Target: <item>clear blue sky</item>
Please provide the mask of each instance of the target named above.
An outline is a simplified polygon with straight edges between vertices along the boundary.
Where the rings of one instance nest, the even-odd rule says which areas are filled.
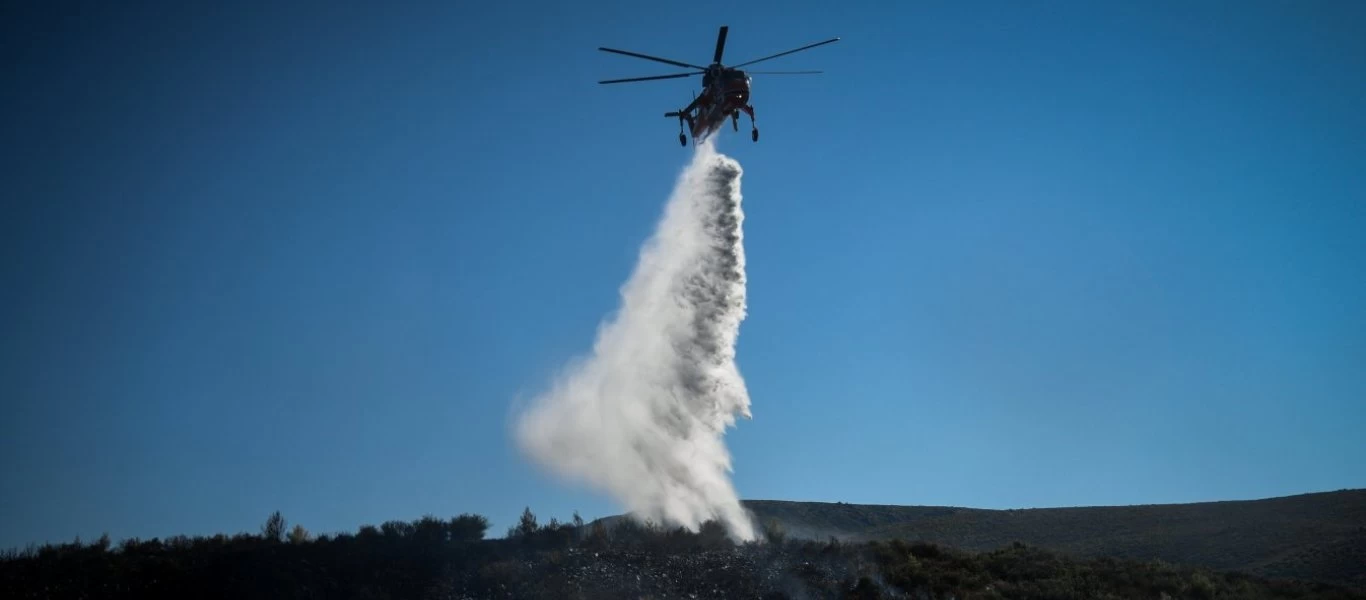
[[[695,79],[600,87],[598,79],[674,72],[670,67],[595,51],[601,45],[706,62],[719,24],[729,24],[731,63],[839,35],[843,42],[765,63],[773,69],[826,69],[825,76],[755,78],[761,142],[725,131],[720,147],[743,162],[751,304],[738,349],[756,415],[728,436],[744,498],[1012,507],[1171,502],[1263,497],[1366,485],[1366,88],[1366,4],[1355,2],[998,3],[448,3],[220,6],[12,3],[3,10],[3,217],[0,221],[0,548],[34,541],[255,531],[273,509],[315,531],[355,530],[360,524],[473,511],[491,517],[499,535],[526,504],[544,517],[614,513],[611,501],[544,476],[518,455],[507,433],[512,402],[536,392],[560,363],[588,350],[687,156],[664,112],[688,102]]]

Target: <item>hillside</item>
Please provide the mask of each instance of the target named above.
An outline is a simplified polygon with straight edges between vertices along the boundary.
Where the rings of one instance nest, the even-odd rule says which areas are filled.
[[[930,542],[971,551],[990,551],[1017,541],[1078,557],[1154,559],[1221,570],[1234,570],[1272,578],[1297,578],[1366,588],[1366,490],[1346,490],[1257,500],[1158,505],[1000,510],[926,506],[897,506],[757,500],[745,503],[760,519],[777,521],[790,535],[818,539],[831,536],[854,541],[898,539]]]
[[[1257,577],[1150,561],[1071,558],[1017,543],[983,554],[964,552],[926,543],[886,542],[842,543],[791,540],[770,529],[761,543],[735,545],[718,523],[708,523],[699,533],[643,527],[624,520],[615,527],[538,523],[529,510],[505,539],[484,539],[488,520],[476,515],[362,526],[355,534],[312,535],[298,527],[291,530],[277,513],[263,526],[261,534],[124,541],[116,546],[104,538],[93,544],[71,543],[0,554],[0,597],[20,599],[90,598],[287,598],[463,600],[479,598],[634,599],[639,598],[874,599],[878,598],[988,600],[1047,598],[1061,600],[1151,598],[1212,600],[1216,598],[1366,600],[1366,593],[1326,584],[1270,581]]]

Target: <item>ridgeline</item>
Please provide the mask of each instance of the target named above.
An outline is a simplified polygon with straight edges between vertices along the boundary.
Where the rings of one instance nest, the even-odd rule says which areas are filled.
[[[276,513],[256,533],[143,540],[77,542],[9,551],[0,557],[0,597],[9,598],[603,598],[1076,598],[1295,598],[1366,599],[1360,585],[1365,532],[1358,521],[1366,491],[1347,491],[1255,501],[1156,506],[995,511],[970,509],[761,501],[747,503],[764,526],[762,542],[733,544],[719,523],[707,523],[698,533],[666,529],[621,518],[540,523],[528,507],[504,538],[487,539],[488,520],[478,515],[387,522],[350,533],[314,535]]]

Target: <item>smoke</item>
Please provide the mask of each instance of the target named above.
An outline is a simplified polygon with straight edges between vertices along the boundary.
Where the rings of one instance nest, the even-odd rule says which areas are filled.
[[[751,417],[749,394],[735,363],[735,344],[746,309],[740,182],[742,171],[737,161],[716,152],[711,142],[698,145],[692,163],[683,171],[652,238],[642,248],[635,271],[621,289],[621,309],[601,326],[591,355],[570,365],[518,420],[514,434],[524,453],[560,475],[609,493],[637,517],[696,531],[701,523],[714,519],[724,524],[734,538],[745,541],[756,539],[755,528],[730,481],[731,459],[722,437],[739,415]]]

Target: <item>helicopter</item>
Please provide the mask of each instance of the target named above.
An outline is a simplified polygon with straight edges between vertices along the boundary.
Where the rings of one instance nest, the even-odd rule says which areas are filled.
[[[695,144],[703,141],[718,130],[727,118],[731,120],[734,130],[738,131],[739,114],[743,112],[751,118],[751,140],[757,143],[759,136],[754,108],[749,102],[751,91],[751,75],[794,75],[819,74],[823,71],[746,71],[739,68],[838,41],[837,37],[731,66],[721,64],[729,27],[724,25],[719,29],[712,65],[703,66],[622,50],[602,47],[598,50],[698,70],[684,73],[598,81],[599,84],[610,84],[680,78],[702,75],[702,89],[686,107],[665,113],[666,118],[678,118],[680,129],[679,140],[681,145],[686,146],[685,122]]]

